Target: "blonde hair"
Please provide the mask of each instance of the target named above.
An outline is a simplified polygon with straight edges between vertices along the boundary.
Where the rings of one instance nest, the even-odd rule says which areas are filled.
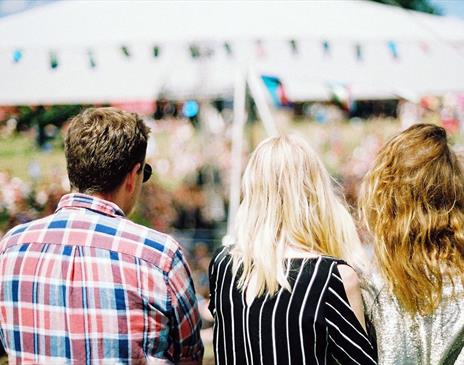
[[[243,290],[249,283],[252,276],[256,279],[258,297],[267,292],[272,295],[278,291],[279,286],[291,290],[285,274],[286,262],[284,255],[285,248],[289,245],[305,250],[346,259],[350,263],[359,266],[363,262],[361,245],[352,218],[339,198],[334,193],[329,175],[316,154],[302,138],[295,136],[282,136],[265,139],[254,151],[246,168],[242,181],[243,197],[236,218],[234,228],[229,241],[235,246],[231,249],[234,273],[241,269],[238,281],[238,288]]]
[[[374,236],[376,258],[381,272],[402,306],[410,313],[430,314],[434,311],[442,299],[443,282],[448,278],[454,286],[453,275],[464,272],[464,175],[455,154],[448,146],[446,132],[443,128],[430,124],[419,124],[411,127],[389,141],[380,151],[371,170],[365,176],[362,183],[359,204],[361,213],[367,226]]]

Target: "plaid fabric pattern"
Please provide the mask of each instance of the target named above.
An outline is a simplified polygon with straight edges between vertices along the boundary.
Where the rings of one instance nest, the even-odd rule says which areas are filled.
[[[69,194],[62,198],[54,215],[13,228],[0,242],[0,338],[8,354],[10,364],[21,363],[99,364],[103,363],[132,364],[156,363],[163,359],[170,362],[196,364],[202,359],[203,349],[200,336],[201,322],[199,316],[194,288],[188,266],[177,242],[167,235],[131,222],[115,204],[83,194]]]

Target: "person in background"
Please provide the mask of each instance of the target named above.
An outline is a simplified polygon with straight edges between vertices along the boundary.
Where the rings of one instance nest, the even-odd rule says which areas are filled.
[[[148,129],[137,115],[110,108],[89,108],[71,120],[65,140],[65,152],[70,183],[74,192],[62,197],[55,213],[47,217],[18,226],[9,231],[0,242],[0,338],[8,355],[9,363],[63,363],[86,364],[108,363],[141,364],[201,364],[203,353],[196,297],[188,266],[178,243],[170,236],[136,224],[126,218],[135,205],[143,183],[151,177],[151,167],[145,163]]]
[[[442,128],[431,124],[416,124],[388,141],[378,154],[373,166],[364,177],[361,188],[359,205],[361,214],[372,235],[376,261],[376,266],[362,278],[362,288],[366,311],[376,330],[380,364],[464,364],[464,288],[464,176],[462,167],[448,143],[446,131]]]
[[[243,197],[235,222],[235,227],[223,248],[216,253],[210,265],[210,310],[215,320],[214,345],[216,364],[323,364],[327,363],[352,364],[376,364],[376,352],[366,331],[362,301],[357,274],[342,258],[355,265],[363,265],[363,252],[352,218],[333,190],[328,173],[315,153],[304,140],[296,136],[271,137],[261,143],[252,154],[243,177]]]

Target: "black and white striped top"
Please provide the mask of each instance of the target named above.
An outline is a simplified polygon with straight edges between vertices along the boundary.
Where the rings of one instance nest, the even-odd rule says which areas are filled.
[[[211,299],[209,308],[214,317],[214,347],[216,364],[241,365],[274,364],[278,365],[293,364],[376,364],[376,354],[366,333],[356,317],[349,303],[337,265],[346,263],[330,257],[302,258],[290,259],[288,277],[293,292],[281,288],[276,295],[255,298],[251,304],[247,305],[244,292],[238,290],[232,268],[232,260],[227,248],[223,248],[212,260],[209,271]]]

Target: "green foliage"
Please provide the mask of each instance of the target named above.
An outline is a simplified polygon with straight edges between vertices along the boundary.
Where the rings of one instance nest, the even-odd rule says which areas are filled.
[[[18,106],[18,129],[23,130],[36,126],[42,127],[48,124],[52,124],[58,127],[62,126],[66,120],[82,111],[82,105],[55,105],[46,107],[42,106],[33,107],[29,106]]]
[[[442,11],[440,8],[432,4],[431,4],[429,0],[370,0],[376,2],[390,5],[399,6],[403,8],[432,14],[441,15]]]
[[[36,142],[39,147],[43,147],[50,138],[46,135],[46,131],[45,127],[48,125],[53,125],[60,129],[67,120],[77,114],[82,110],[82,106],[78,105],[55,105],[51,106],[19,106],[17,109],[16,118],[18,122],[17,127],[18,132],[28,130],[31,128],[36,128],[37,134]]]
[[[5,207],[1,208],[0,209],[0,232],[4,230],[7,225],[10,215],[8,211]]]

